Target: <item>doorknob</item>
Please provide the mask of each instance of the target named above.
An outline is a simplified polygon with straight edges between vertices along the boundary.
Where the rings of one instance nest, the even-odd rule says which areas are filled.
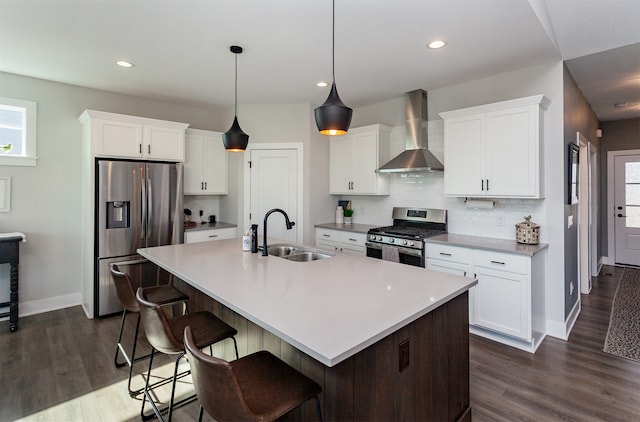
[[[618,215],[617,213],[617,217],[626,217],[624,218],[628,217],[619,213]]]

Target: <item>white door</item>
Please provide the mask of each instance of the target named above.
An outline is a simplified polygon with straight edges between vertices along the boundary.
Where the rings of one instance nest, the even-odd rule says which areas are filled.
[[[298,174],[298,151],[294,149],[269,149],[265,150],[251,149],[250,156],[251,165],[250,172],[250,206],[251,224],[259,224],[259,238],[262,243],[262,234],[264,229],[263,220],[266,213],[273,208],[279,208],[285,211],[291,221],[297,222],[298,192],[298,183],[303,183]],[[290,230],[286,229],[284,217],[281,213],[273,213],[268,219],[268,240],[271,244],[273,239],[285,240],[293,242],[297,242],[297,232],[303,230],[296,225]]]
[[[615,236],[615,260],[617,264],[640,265],[640,155],[619,155],[614,158],[614,184],[615,193],[614,214]]]

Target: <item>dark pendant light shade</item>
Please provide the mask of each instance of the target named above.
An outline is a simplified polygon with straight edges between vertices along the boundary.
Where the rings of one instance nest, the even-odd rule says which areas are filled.
[[[239,46],[231,46],[230,51],[235,54],[235,112],[233,124],[228,131],[222,134],[222,138],[225,149],[232,152],[240,152],[245,151],[250,137],[240,128],[237,117],[237,55],[242,53],[243,49]]]
[[[316,124],[321,134],[333,136],[334,135],[342,135],[348,132],[351,121],[353,110],[345,105],[340,98],[338,94],[335,82],[335,0],[333,0],[332,29],[332,63],[333,81],[330,93],[324,104],[314,110]]]
[[[321,134],[328,135],[342,135],[347,133],[351,122],[353,110],[344,104],[339,97],[334,80],[330,93],[323,105],[315,109],[315,118],[317,127]]]
[[[249,137],[240,127],[236,116],[234,120],[232,125],[228,131],[222,134],[222,138],[224,146],[227,151],[236,152],[241,152],[245,150],[248,144]]]

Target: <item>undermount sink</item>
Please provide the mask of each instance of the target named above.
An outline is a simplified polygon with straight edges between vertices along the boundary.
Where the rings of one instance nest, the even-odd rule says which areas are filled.
[[[282,257],[291,261],[301,262],[305,262],[314,261],[322,259],[331,258],[329,257],[333,256],[325,253],[313,252],[306,251],[306,252],[297,253]]]
[[[291,261],[300,262],[309,262],[332,257],[333,254],[318,251],[313,249],[284,244],[275,244],[267,247],[268,256],[269,255],[280,257]]]
[[[268,255],[271,255],[281,257],[286,256],[290,254],[294,251],[296,250],[296,248],[292,246],[286,245],[271,245],[273,246],[268,246],[267,251],[268,251]]]

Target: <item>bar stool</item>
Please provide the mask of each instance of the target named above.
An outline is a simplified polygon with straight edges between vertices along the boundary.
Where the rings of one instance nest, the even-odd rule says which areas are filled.
[[[128,389],[130,395],[134,396],[140,393],[144,389],[131,390],[131,383],[133,367],[134,362],[148,358],[152,355],[149,354],[137,357],[135,356],[140,324],[140,317],[139,306],[135,297],[135,291],[133,283],[128,274],[121,271],[117,264],[138,265],[148,261],[144,260],[138,260],[111,264],[110,269],[113,281],[115,285],[118,298],[120,303],[124,307],[123,311],[114,360],[114,365],[118,368],[128,364],[129,366]],[[187,312],[186,302],[189,298],[187,295],[170,285],[161,285],[147,288],[144,290],[150,301],[163,306],[175,305],[181,302],[184,304],[184,312]],[[138,313],[131,356],[128,356],[122,344],[122,339],[127,315],[131,313]],[[118,360],[120,352],[126,361],[122,362]]]
[[[184,331],[184,342],[196,393],[201,404],[199,416],[201,422],[204,410],[217,421],[274,421],[311,399],[315,399],[318,420],[322,420],[318,396],[323,389],[315,382],[297,371],[267,351],[261,351],[230,362],[200,352],[191,328],[187,326]]]
[[[171,421],[173,408],[196,399],[195,395],[174,403],[175,390],[177,379],[189,374],[189,370],[178,375],[178,368],[180,360],[186,354],[183,339],[184,327],[191,326],[196,340],[195,347],[200,349],[226,339],[232,339],[234,344],[236,359],[238,355],[237,343],[234,336],[238,334],[236,330],[215,316],[210,312],[202,311],[172,318],[168,318],[159,305],[150,302],[146,296],[144,288],[138,288],[135,298],[138,302],[146,336],[153,349],[150,359],[141,411],[143,421],[151,417],[144,414],[146,400],[148,400],[159,421],[164,421],[161,414],[168,409],[168,421]],[[165,380],[172,379],[172,389],[169,405],[163,409],[159,409],[151,395],[149,382],[155,351],[169,355],[176,355],[175,365],[173,377]]]

